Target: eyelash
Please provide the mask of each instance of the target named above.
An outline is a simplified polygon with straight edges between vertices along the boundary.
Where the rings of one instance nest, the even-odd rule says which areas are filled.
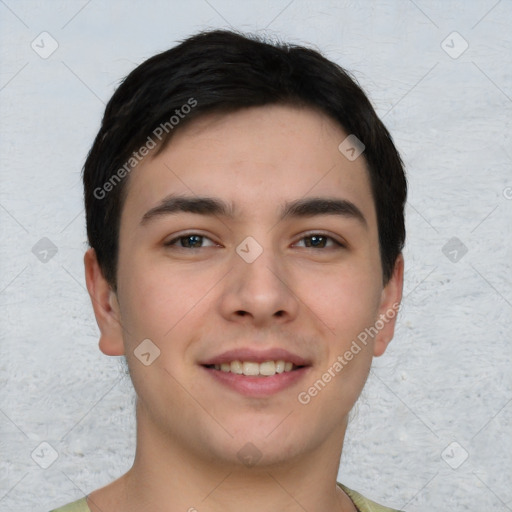
[[[301,241],[307,238],[320,237],[332,241],[335,245],[332,249],[341,248],[346,248],[346,246],[332,237],[323,233],[313,232],[303,236],[300,240]],[[202,239],[207,239],[213,242],[210,238],[204,235],[197,233],[191,233],[182,235],[173,239],[163,244],[167,247],[171,247],[176,246],[176,242],[185,239],[195,236],[199,237]],[[203,247],[176,247],[179,249],[186,249],[191,250],[205,248]],[[304,248],[315,248],[314,246]],[[321,249],[328,249],[325,247],[321,247]]]

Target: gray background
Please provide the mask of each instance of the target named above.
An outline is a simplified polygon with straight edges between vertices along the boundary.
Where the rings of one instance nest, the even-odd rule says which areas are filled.
[[[80,497],[120,476],[130,467],[134,453],[133,391],[118,358],[104,356],[97,347],[98,332],[85,287],[82,258],[86,246],[80,170],[99,125],[104,106],[122,77],[147,58],[202,28],[227,27],[276,35],[294,42],[312,45],[354,73],[392,133],[407,167],[410,190],[408,205],[405,296],[396,336],[385,355],[375,360],[370,379],[356,407],[348,430],[339,480],[382,503],[409,511],[512,511],[512,413],[511,328],[512,292],[510,227],[512,223],[511,121],[512,105],[512,1],[384,1],[378,2],[285,0],[263,1],[203,0],[177,1],[0,1],[0,97],[1,118],[0,269],[0,511],[44,511]]]

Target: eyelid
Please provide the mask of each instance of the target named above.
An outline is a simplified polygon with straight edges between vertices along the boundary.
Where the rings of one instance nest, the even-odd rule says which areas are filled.
[[[331,234],[324,232],[316,230],[312,230],[301,234],[296,243],[302,241],[303,239],[317,235],[318,236],[324,237],[334,242],[335,246],[334,248],[338,247],[343,248],[347,248],[348,244],[344,240],[340,240],[335,236]],[[175,234],[168,242],[164,242],[164,246],[175,246],[181,249],[188,249],[184,247],[180,247],[176,244],[180,239],[195,235],[200,237],[204,239],[210,240],[214,245],[219,246],[217,242],[210,237],[198,231],[192,231]],[[315,247],[304,247],[309,248],[316,249]],[[205,247],[194,248],[196,249],[205,248]],[[206,247],[212,247],[212,245]]]
[[[342,248],[347,248],[348,246],[347,242],[343,239],[332,234],[321,231],[315,230],[311,230],[301,234],[298,241],[302,241],[305,237],[306,238],[316,235],[327,238],[333,241],[336,246]],[[311,248],[310,246],[305,248]]]
[[[180,239],[195,235],[200,236],[201,238],[210,240],[214,244],[207,247],[211,247],[214,245],[220,245],[214,240],[210,237],[196,230],[196,231],[185,232],[172,235],[172,238],[164,243],[164,246],[168,246],[171,247],[175,245],[181,249],[188,249],[184,247],[180,247],[176,244]],[[199,248],[204,248],[203,246]]]

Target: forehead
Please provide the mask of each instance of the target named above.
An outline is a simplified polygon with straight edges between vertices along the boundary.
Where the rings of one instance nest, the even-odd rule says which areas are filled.
[[[339,125],[328,116],[313,109],[274,105],[240,110],[229,114],[209,114],[192,121],[176,131],[167,147],[156,156],[149,154],[132,172],[129,179],[122,216],[127,223],[139,222],[146,212],[171,194],[194,196],[213,196],[221,198],[230,205],[234,216],[240,219],[260,219],[278,215],[284,203],[310,196],[340,197],[357,205],[371,223],[376,221],[368,174],[363,156],[350,162],[337,148],[348,135]]]

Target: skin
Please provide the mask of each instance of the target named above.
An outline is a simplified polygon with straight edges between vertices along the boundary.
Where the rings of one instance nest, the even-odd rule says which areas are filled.
[[[353,340],[402,299],[403,257],[398,257],[392,278],[383,286],[375,208],[363,155],[351,162],[337,149],[347,135],[333,120],[318,111],[281,106],[267,106],[199,118],[177,131],[169,145],[157,157],[149,156],[131,173],[120,225],[117,295],[103,277],[92,248],[85,255],[86,282],[100,331],[99,348],[107,355],[125,355],[137,395],[137,449],[133,467],[115,482],[90,494],[87,502],[92,511],[185,511],[278,510],[291,511],[356,510],[346,494],[335,486],[348,415],[364,386],[373,356],[381,356],[393,336],[396,317],[390,320],[306,406],[298,402],[297,394],[308,389],[351,345]],[[247,346],[254,348],[284,348],[312,362],[304,376],[292,386],[267,397],[247,397],[217,382],[199,363],[224,351]],[[217,197],[236,206],[234,219],[183,212],[159,216],[141,225],[143,215],[170,194]],[[363,214],[367,225],[352,216],[319,215],[307,218],[278,217],[283,202],[310,197],[332,197],[352,201]],[[143,339],[150,339],[161,350],[160,356],[146,367],[133,353]],[[250,264],[237,255],[236,248],[248,236],[254,237],[264,252]],[[249,441],[262,455],[256,466],[246,467],[236,454]],[[190,239],[181,239],[172,247],[164,243],[195,233],[206,237],[197,249],[183,247]],[[324,247],[307,247],[305,237],[314,233],[331,237]],[[346,244],[339,248],[333,240]]]

